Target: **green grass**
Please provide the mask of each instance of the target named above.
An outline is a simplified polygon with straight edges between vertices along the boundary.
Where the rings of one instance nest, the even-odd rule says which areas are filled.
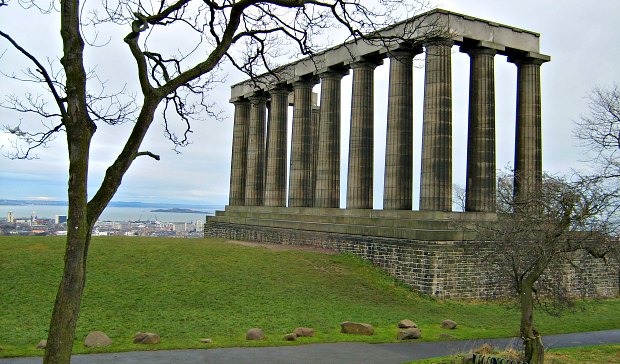
[[[572,348],[556,349],[552,349],[545,352],[545,364],[572,364],[593,363],[620,364],[620,345],[601,345],[599,346],[593,346]],[[456,355],[429,359],[411,361],[407,364],[462,364],[464,358],[471,358],[471,355]],[[510,358],[510,356],[503,356],[501,353],[491,355],[501,358]]]
[[[314,338],[302,338],[296,343],[350,341],[379,342],[396,342],[396,323],[405,317],[416,321],[423,331],[422,341],[438,340],[439,333],[448,333],[456,339],[503,337],[516,335],[518,331],[518,312],[513,305],[443,301],[420,296],[371,265],[350,255],[333,255],[299,251],[276,251],[263,248],[241,246],[216,239],[183,239],[106,237],[94,239],[90,251],[87,281],[74,347],[75,353],[156,349],[288,345],[281,337],[298,326],[313,327],[317,333]],[[0,237],[0,357],[42,355],[34,347],[39,340],[46,337],[50,315],[63,264],[64,239],[52,237]],[[580,311],[555,318],[538,313],[537,320],[541,333],[547,334],[620,328],[620,299],[580,302]],[[366,322],[375,325],[376,334],[368,337],[341,334],[339,324],[346,320]],[[83,348],[82,340],[92,330],[105,331],[115,343],[110,347],[96,350]],[[157,332],[163,341],[155,346],[140,346],[130,343],[136,331]],[[261,327],[268,337],[260,342],[245,341],[245,332],[252,327]],[[438,326],[446,317],[458,321],[458,329],[447,332]],[[213,338],[213,345],[200,344],[199,338]]]

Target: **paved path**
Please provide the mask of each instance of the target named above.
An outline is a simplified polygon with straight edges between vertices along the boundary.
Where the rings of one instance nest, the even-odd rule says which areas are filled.
[[[391,363],[395,364],[413,360],[449,355],[461,352],[466,352],[485,343],[489,343],[501,349],[511,346],[519,346],[519,340],[514,339],[489,339],[437,342],[415,342],[376,344],[354,343],[311,344],[295,346],[252,348],[237,348],[149,351],[103,354],[75,355],[72,359],[71,364],[168,364],[173,363],[192,364],[215,363],[269,363],[280,364],[302,362],[323,364],[334,363]],[[557,348],[609,344],[620,344],[620,330],[615,330],[544,336],[543,341],[547,348]],[[0,364],[37,364],[42,362],[42,358],[17,358],[13,359],[0,359]]]

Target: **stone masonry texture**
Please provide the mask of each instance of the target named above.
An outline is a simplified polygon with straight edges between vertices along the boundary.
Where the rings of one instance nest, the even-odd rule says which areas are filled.
[[[380,267],[388,273],[421,293],[441,298],[462,299],[479,299],[490,300],[505,297],[505,291],[511,282],[501,281],[484,258],[493,252],[487,246],[483,249],[480,243],[464,241],[422,241],[309,231],[216,222],[205,224],[205,236],[291,245],[307,245],[352,253]],[[613,297],[619,294],[617,267],[605,265],[601,260],[593,260],[583,253],[574,253],[573,264],[566,264],[565,281],[573,295]],[[579,267],[580,272],[575,269],[575,265]]]

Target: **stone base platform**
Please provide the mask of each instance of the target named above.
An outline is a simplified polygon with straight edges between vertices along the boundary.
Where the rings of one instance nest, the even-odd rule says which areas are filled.
[[[501,297],[511,282],[499,281],[499,276],[486,261],[486,257],[493,253],[492,249],[474,240],[474,235],[465,228],[479,222],[492,223],[496,218],[496,214],[484,213],[329,209],[227,206],[225,211],[218,211],[215,216],[209,217],[205,226],[205,237],[214,237],[261,242],[313,246],[351,253],[363,258],[382,268],[391,275],[422,293],[442,298],[475,299],[492,299]],[[575,295],[590,295],[613,296],[618,295],[618,275],[616,270],[583,254],[576,253],[574,261],[581,267],[579,274],[569,270],[565,276],[566,283]],[[587,280],[588,292],[583,292],[583,280]]]

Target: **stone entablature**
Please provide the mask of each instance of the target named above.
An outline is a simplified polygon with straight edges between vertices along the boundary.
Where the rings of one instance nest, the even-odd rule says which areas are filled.
[[[499,54],[511,57],[518,56],[549,61],[550,57],[540,53],[539,42],[539,34],[531,31],[441,9],[436,9],[399,23],[378,32],[387,36],[405,34],[407,27],[417,30],[410,35],[412,39],[433,28],[441,27],[446,30],[456,45],[474,44],[481,47],[495,49]],[[387,53],[399,47],[402,40],[386,40],[378,42],[351,41],[325,50],[314,55],[311,60],[306,58],[287,64],[275,70],[277,78],[271,75],[266,75],[255,80],[250,80],[238,83],[232,86],[231,95],[231,102],[241,98],[250,96],[258,89],[269,89],[278,83],[291,83],[309,75],[316,75],[320,70],[335,66],[348,65],[359,60],[364,57],[375,58],[385,58]]]

